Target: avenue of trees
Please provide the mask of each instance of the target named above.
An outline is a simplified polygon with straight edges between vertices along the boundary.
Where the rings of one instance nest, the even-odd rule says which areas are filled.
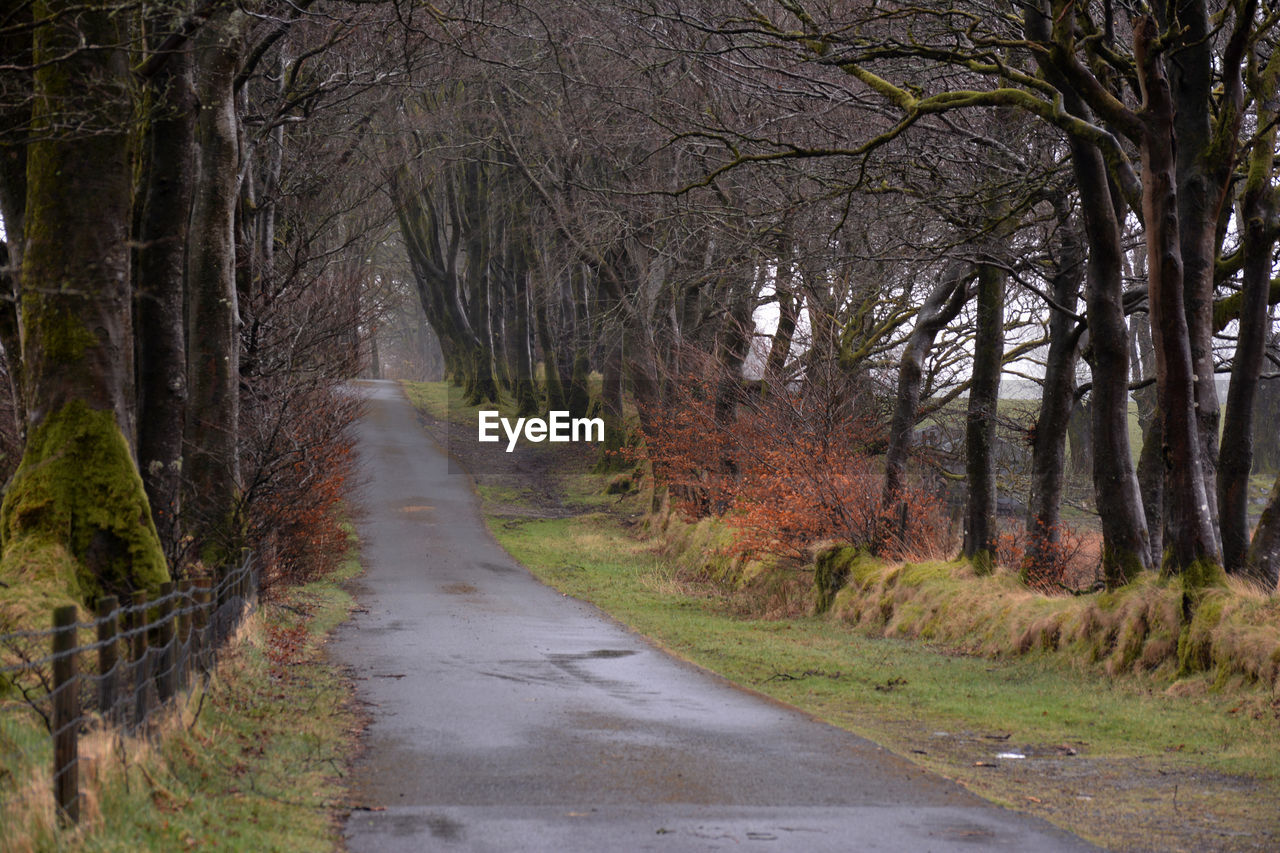
[[[706,392],[715,426],[729,431],[744,411],[761,411],[752,394],[828,395],[834,385],[887,428],[863,443],[881,462],[880,509],[893,520],[920,474],[911,463],[937,416],[964,408],[963,434],[945,443],[962,458],[964,480],[963,551],[983,571],[995,557],[1001,503],[1023,511],[1029,574],[1059,548],[1069,460],[1089,473],[1105,583],[1118,586],[1146,569],[1182,577],[1192,587],[1234,572],[1274,589],[1280,564],[1276,488],[1262,505],[1250,498],[1250,478],[1275,472],[1276,274],[1277,11],[1258,2],[1022,2],[1000,12],[983,3],[725,3],[550,4],[487,8],[487,18],[444,22],[461,47],[438,84],[405,105],[410,144],[394,182],[398,218],[424,306],[441,339],[448,370],[476,402],[509,391],[521,409],[584,405],[588,372],[603,376],[603,413],[617,419],[624,389],[644,421],[674,404],[683,375],[714,365],[724,381]],[[1034,378],[1041,402],[1014,442],[999,436],[1001,380]],[[1002,456],[1026,456],[1027,480],[1015,496],[996,482]],[[765,334],[752,319],[764,304],[778,322]],[[894,525],[885,523],[865,544],[882,548]],[[1131,400],[1138,407],[1141,441],[1131,440]],[[724,510],[709,498],[700,511]]]
[[[1259,0],[1025,0],[1016,4],[671,0],[514,2],[45,0],[9,4],[0,16],[0,210],[7,238],[0,331],[13,405],[4,448],[12,473],[0,512],[1,579],[10,588],[48,577],[80,597],[154,584],[198,561],[214,566],[247,544],[299,560],[336,499],[353,405],[337,388],[393,338],[424,344],[396,325],[398,299],[420,300],[448,375],[474,403],[504,399],[524,414],[555,408],[604,416],[610,451],[670,433],[662,412],[706,412],[702,435],[777,436],[810,452],[807,464],[859,471],[831,486],[834,503],[873,496],[857,527],[869,549],[900,548],[922,494],[947,492],[960,520],[963,553],[982,572],[994,565],[1002,509],[1020,516],[1028,580],[1060,550],[1068,501],[1097,515],[1103,580],[1114,587],[1150,569],[1199,585],[1233,572],[1274,590],[1280,570],[1280,482],[1256,505],[1250,487],[1280,469],[1280,342],[1276,328],[1278,11]],[[726,513],[721,484],[749,483],[761,508],[783,499],[719,441],[706,441],[693,479],[654,459],[690,512]],[[1011,408],[1000,392],[1016,379],[1038,398]],[[794,454],[776,462],[779,483],[807,460]],[[1015,456],[1027,471],[1016,486],[1002,476]]]
[[[343,434],[357,407],[336,385],[359,370],[363,290],[378,286],[364,260],[390,222],[377,208],[362,145],[376,71],[360,63],[378,30],[377,19],[360,20],[358,8],[324,15],[316,3],[44,1],[7,3],[0,17],[0,204],[5,234],[0,330],[8,382],[3,447],[6,485],[0,519],[2,593],[81,599],[148,588],[195,570],[217,571],[252,546],[275,572],[315,569],[346,547],[333,512],[341,498],[350,440]]]

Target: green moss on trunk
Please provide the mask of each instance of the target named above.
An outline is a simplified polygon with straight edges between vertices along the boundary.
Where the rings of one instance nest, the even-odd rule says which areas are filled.
[[[814,575],[815,612],[824,613],[829,610],[838,592],[845,587],[849,579],[850,565],[859,559],[861,552],[855,547],[834,547],[816,555]]]
[[[170,578],[141,480],[124,437],[111,410],[94,410],[81,401],[73,401],[50,415],[32,431],[22,461],[0,509],[0,535],[4,551],[0,574],[6,576],[22,574],[21,564],[47,549],[65,549],[73,560],[61,562],[60,581],[69,595],[87,603],[104,593],[113,594],[139,589],[155,591]]]

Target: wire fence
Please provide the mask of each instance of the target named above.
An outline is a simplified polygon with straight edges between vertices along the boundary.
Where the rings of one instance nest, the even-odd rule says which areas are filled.
[[[206,680],[215,668],[219,652],[256,605],[259,576],[251,555],[240,564],[222,576],[215,585],[210,578],[164,584],[154,599],[139,591],[123,602],[111,595],[100,599],[93,619],[81,622],[80,609],[72,605],[54,610],[52,628],[0,634],[0,824],[46,805],[51,792],[60,823],[78,823],[81,803],[80,743],[88,736],[99,733],[151,737],[156,720],[199,680]]]

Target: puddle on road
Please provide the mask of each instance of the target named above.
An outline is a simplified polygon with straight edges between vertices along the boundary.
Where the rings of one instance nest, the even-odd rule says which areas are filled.
[[[479,592],[478,588],[471,584],[465,583],[453,583],[443,587],[443,591],[448,594],[457,595],[463,595],[474,594]]]
[[[614,649],[600,649],[591,651],[578,653],[559,653],[547,655],[548,659],[557,665],[571,664],[578,661],[598,659],[611,659],[627,657],[637,654],[636,650]]]
[[[451,841],[458,840],[461,836],[465,825],[447,816],[433,814],[426,818],[427,826],[433,837]]]

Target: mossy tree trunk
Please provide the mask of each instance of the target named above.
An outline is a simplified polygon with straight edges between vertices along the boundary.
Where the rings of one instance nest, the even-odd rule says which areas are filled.
[[[200,556],[207,561],[223,562],[239,545],[236,516],[239,487],[238,440],[239,408],[239,321],[235,269],[235,214],[240,187],[238,131],[234,86],[241,50],[243,13],[232,9],[210,20],[197,38],[195,55],[200,107],[197,123],[197,190],[191,221],[191,236],[187,262],[188,362],[189,409],[185,433],[185,514]]]
[[[13,433],[20,443],[25,432],[25,412],[22,403],[22,387],[21,376],[22,370],[20,324],[18,306],[18,288],[20,264],[15,261],[7,240],[0,243],[0,345],[4,351],[4,364],[10,397],[13,402]],[[6,472],[14,463],[6,459],[0,465]],[[20,236],[11,242],[17,246],[22,242]]]
[[[109,3],[48,0],[35,6],[36,17],[55,22],[34,29],[33,139],[28,147],[24,234],[25,249],[20,279],[25,402],[28,415],[28,440],[22,461],[0,509],[4,556],[0,573],[13,576],[37,565],[57,577],[25,578],[89,602],[101,594],[156,588],[169,577],[141,480],[126,438],[132,365],[129,239],[131,182],[127,128],[130,115],[129,72],[121,17]],[[76,49],[84,42],[104,46],[92,51]]]
[[[624,383],[624,351],[625,331],[620,328],[611,335],[606,347],[602,367],[601,409],[605,426],[604,440],[595,470],[602,472],[627,467],[628,461],[620,452],[626,445],[628,437],[623,411]]]
[[[186,250],[193,189],[196,101],[189,50],[172,53],[146,81],[148,117],[143,144],[146,150],[136,255],[136,334],[138,437],[138,463],[156,526],[167,554],[175,556],[182,533],[179,524],[181,500],[183,439],[187,394],[184,300]]]
[[[488,296],[489,312],[486,327],[489,331],[492,343],[494,374],[498,387],[506,389],[514,394],[516,387],[514,366],[516,359],[515,351],[516,341],[513,332],[513,291],[504,277],[494,270],[488,277]]]

